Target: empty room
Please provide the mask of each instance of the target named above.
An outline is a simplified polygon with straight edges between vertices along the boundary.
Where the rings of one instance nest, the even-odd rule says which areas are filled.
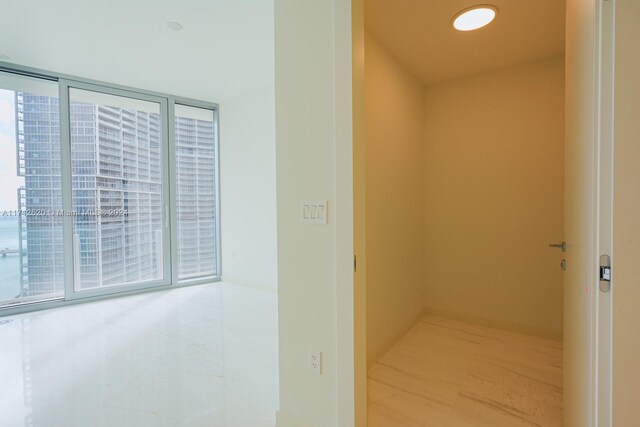
[[[274,426],[278,403],[278,389],[273,2],[90,2],[68,0],[2,3],[0,38],[0,373],[0,426]],[[262,207],[261,216],[252,216],[253,203]]]
[[[5,1],[0,3],[0,427],[498,427],[502,426],[633,427],[639,418],[640,256],[640,119],[640,3],[636,0],[361,0],[55,0]]]
[[[364,426],[628,426],[637,425],[637,365],[638,244],[638,112],[640,60],[637,47],[640,4],[631,0],[495,1],[481,4],[465,0],[417,2],[362,0],[353,21],[354,205],[354,306],[356,419]]]
[[[398,2],[364,1],[365,31],[364,58],[365,138],[365,179],[368,426],[468,426],[563,425],[563,287],[564,253],[565,7],[563,0],[503,2],[467,9],[465,1]]]

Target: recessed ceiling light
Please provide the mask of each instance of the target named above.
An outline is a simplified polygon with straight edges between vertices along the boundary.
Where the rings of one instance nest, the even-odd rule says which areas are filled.
[[[493,21],[497,13],[497,7],[490,5],[477,5],[470,8],[465,9],[454,16],[452,24],[453,23],[454,28],[460,31],[469,31],[481,28],[487,25]]]
[[[171,29],[171,30],[178,31],[182,30],[183,28],[182,24],[181,24],[178,22],[172,21],[170,21],[166,23],[167,27]]]
[[[10,60],[10,57],[9,56],[2,53],[0,53],[0,60]]]

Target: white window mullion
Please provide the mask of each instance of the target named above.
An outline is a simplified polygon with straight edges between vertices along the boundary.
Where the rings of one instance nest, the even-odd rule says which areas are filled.
[[[75,282],[79,279],[79,255],[79,251],[73,229],[72,204],[72,177],[71,154],[71,130],[70,125],[69,90],[68,82],[64,80],[59,80],[59,97],[61,152],[62,205],[64,211],[59,214],[64,215],[63,220],[63,244],[65,272],[65,299],[70,299],[74,291]]]

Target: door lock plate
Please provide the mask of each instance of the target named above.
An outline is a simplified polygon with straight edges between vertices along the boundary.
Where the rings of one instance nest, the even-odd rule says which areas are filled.
[[[606,293],[611,290],[611,282],[612,274],[611,261],[610,256],[606,255],[600,255],[599,281],[599,285],[600,291]]]

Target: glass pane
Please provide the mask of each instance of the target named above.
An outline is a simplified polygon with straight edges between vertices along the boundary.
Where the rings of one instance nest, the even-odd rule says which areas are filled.
[[[175,105],[176,151],[177,219],[178,254],[178,276],[179,280],[213,276],[217,275],[216,184],[216,143],[217,127],[212,110],[180,105]]]
[[[74,228],[75,290],[86,290],[112,286],[138,284],[163,279],[162,123],[158,103],[72,88],[69,93],[70,97],[71,147],[72,155],[72,196],[74,212]]]
[[[0,306],[59,298],[64,297],[64,264],[62,219],[61,170],[58,83],[0,72]]]

